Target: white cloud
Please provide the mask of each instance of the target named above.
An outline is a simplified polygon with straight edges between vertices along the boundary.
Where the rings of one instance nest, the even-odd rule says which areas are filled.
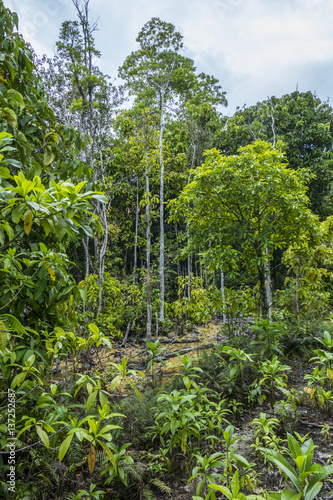
[[[332,76],[330,71],[333,52],[333,37],[331,28],[333,19],[333,2],[327,0],[123,0],[90,0],[91,16],[95,19],[99,16],[99,31],[95,33],[96,43],[102,54],[101,69],[112,76],[116,76],[117,70],[129,53],[137,48],[135,39],[142,26],[152,17],[158,17],[182,28],[186,50],[186,55],[194,59],[199,71],[204,71],[217,77],[228,94],[231,109],[246,102],[250,105],[272,94],[286,93],[294,90],[298,81],[305,90],[317,88],[319,95],[325,97],[331,93]],[[5,0],[6,6],[16,8],[20,17],[20,25],[26,39],[32,43],[38,53],[46,52],[50,54],[57,38],[61,22],[67,19],[75,19],[75,13],[71,0]]]

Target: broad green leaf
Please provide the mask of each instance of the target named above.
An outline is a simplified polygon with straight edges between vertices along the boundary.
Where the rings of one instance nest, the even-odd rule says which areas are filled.
[[[70,445],[74,435],[74,433],[70,434],[69,434],[62,443],[59,448],[59,461],[62,461],[63,458],[67,452],[68,449]]]
[[[89,323],[91,324],[88,324],[88,327],[93,334],[98,335],[99,335],[100,331],[99,333],[99,327],[98,329],[97,325],[93,324]]]
[[[20,205],[14,209],[12,213],[12,221],[17,224],[17,222],[18,224],[22,215],[25,210],[25,205]]]
[[[305,497],[304,495],[304,500],[313,500],[318,494],[322,488],[323,484],[324,483],[318,482],[306,493]]]
[[[86,409],[89,409],[94,403],[96,399],[98,392],[99,391],[96,391],[91,393],[86,402]]]
[[[5,167],[0,166],[0,177],[2,177],[6,179],[11,178],[11,174],[9,169]]]
[[[44,166],[48,166],[54,161],[55,157],[54,153],[53,152],[51,147],[50,146],[46,146],[45,148],[44,155]]]
[[[292,455],[295,460],[296,460],[297,457],[302,456],[302,453],[301,448],[297,440],[289,433],[287,435],[288,445]]]
[[[8,337],[7,330],[6,326],[4,322],[0,320],[0,349],[3,353],[4,352],[8,344]]]
[[[16,386],[18,386],[18,387],[22,384],[26,377],[27,373],[28,372],[20,372],[20,373],[16,375],[12,381],[11,385],[11,389],[15,389]]]
[[[47,448],[49,448],[49,438],[45,431],[39,426],[36,426],[36,430],[39,437],[43,443],[46,447]]]
[[[110,391],[112,391],[116,388],[117,388],[120,383],[121,383],[122,377],[123,376],[119,375],[115,377],[112,381],[110,385]]]
[[[3,110],[3,118],[14,128],[12,129],[16,129],[17,127],[17,116],[15,112],[11,109],[7,107],[6,106]]]

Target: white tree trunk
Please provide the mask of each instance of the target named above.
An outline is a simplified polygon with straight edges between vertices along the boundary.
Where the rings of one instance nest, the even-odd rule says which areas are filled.
[[[192,267],[191,263],[192,257],[190,253],[188,256],[188,302],[192,301],[191,300],[191,290],[192,272]]]
[[[224,278],[224,273],[222,267],[221,270],[221,291],[223,310],[223,324],[226,324],[226,320],[225,303],[225,295]]]
[[[146,259],[147,281],[147,339],[151,341],[152,327],[152,313],[151,290],[150,262],[151,242],[150,219],[150,208],[149,177],[149,173],[148,150],[147,142],[145,139],[145,150],[146,168],[145,172],[146,186],[146,197],[147,201],[146,206]]]
[[[164,267],[164,173],[163,150],[163,142],[164,120],[164,96],[166,90],[162,89],[161,94],[161,119],[160,123],[159,146],[160,174],[160,241],[159,267],[160,287],[160,320],[164,322],[164,306],[165,290]]]
[[[133,282],[134,284],[136,280],[137,260],[137,254],[138,236],[138,232],[139,212],[139,181],[137,177],[136,204],[136,211],[135,230],[135,234],[134,255],[134,271]]]
[[[99,290],[98,313],[101,313],[102,309],[102,291],[104,275],[105,259],[108,242],[108,233],[107,212],[107,208],[105,203],[99,203],[100,206],[99,211],[99,215],[100,221],[104,231],[102,242],[99,250],[98,263],[99,263],[98,270]],[[104,173],[104,164],[102,155],[102,151],[100,151],[100,162],[101,180],[104,185],[105,180]]]
[[[83,248],[84,246],[85,260],[85,277],[86,279],[89,274],[90,268],[89,264],[90,260],[89,250],[88,246],[89,240],[89,236],[86,236],[82,238]]]
[[[272,307],[273,303],[272,298],[271,277],[270,269],[270,265],[269,260],[265,265],[265,284],[266,292],[267,312],[268,316],[270,325],[272,322]],[[266,248],[266,253],[268,256],[268,251]]]

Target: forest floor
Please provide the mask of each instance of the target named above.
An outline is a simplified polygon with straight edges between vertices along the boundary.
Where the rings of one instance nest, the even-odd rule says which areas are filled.
[[[186,355],[190,358],[199,359],[204,352],[209,353],[215,344],[224,344],[229,340],[220,333],[220,324],[211,323],[204,327],[199,327],[197,332],[186,333],[180,337],[172,334],[167,337],[159,337],[159,346],[165,349],[156,358],[156,363],[154,367],[154,380],[152,380],[151,372],[147,373],[147,364],[149,360],[147,356],[147,347],[143,340],[137,339],[130,340],[124,348],[120,342],[113,343],[113,351],[105,348],[99,350],[98,357],[94,356],[95,362],[94,368],[101,371],[110,372],[111,363],[121,364],[123,358],[128,358],[128,368],[145,372],[145,379],[134,375],[133,380],[142,393],[153,384],[161,390],[179,373],[180,360],[177,355]],[[333,453],[333,422],[332,417],[328,418],[322,410],[316,408],[307,391],[304,375],[312,373],[315,365],[296,358],[283,361],[292,368],[288,373],[288,389],[293,389],[301,394],[298,400],[297,409],[283,424],[280,429],[281,437],[285,438],[286,432],[296,432],[303,436],[308,435],[313,441],[316,446],[313,459],[313,463],[325,465]],[[242,455],[250,462],[255,463],[254,468],[258,474],[258,483],[253,493],[260,494],[262,490],[279,491],[292,485],[285,482],[277,467],[269,463],[265,464],[255,452],[253,446],[255,439],[255,426],[251,424],[254,419],[258,419],[263,412],[269,418],[273,416],[267,399],[262,406],[256,405],[248,406],[244,401],[244,407],[238,416],[231,422],[235,429],[235,436],[241,436],[236,445],[238,454]],[[193,480],[187,485],[187,481],[191,474],[183,470],[180,463],[178,475],[167,473],[160,477],[172,490],[172,496],[160,493],[156,496],[157,500],[191,500],[195,493],[197,481]],[[333,499],[332,484],[327,480],[317,499]],[[123,400],[128,396],[127,388],[121,384],[114,392],[116,399]],[[329,425],[331,429],[325,440],[322,430],[322,425]],[[54,378],[58,379],[63,377],[63,369],[61,374],[54,374]],[[278,393],[276,399],[283,399],[282,393]],[[222,472],[217,469],[213,472]]]
[[[321,432],[323,426],[328,424],[333,431],[333,417],[328,418],[323,412],[309,405],[309,398],[306,392],[306,384],[304,380],[304,375],[313,371],[313,366],[310,362],[304,364],[297,360],[287,360],[286,364],[292,368],[288,375],[288,388],[303,392],[305,397],[301,397],[292,421],[287,423],[283,431],[287,431],[292,433],[297,432],[303,437],[311,438],[316,446],[312,463],[317,463],[324,466],[333,453],[333,437],[332,433],[325,438]],[[255,426],[250,424],[255,419],[259,418],[261,413],[266,413],[267,417],[273,417],[267,400],[262,406],[257,405],[250,407],[244,408],[233,424],[235,428],[235,437],[242,437],[236,442],[237,452],[249,461],[256,464],[254,467],[258,474],[259,483],[253,493],[261,495],[264,490],[273,491],[280,491],[284,488],[293,488],[291,483],[285,483],[284,478],[279,472],[278,468],[269,463],[262,463],[250,446],[255,442]],[[193,480],[189,485],[185,478],[175,481],[171,477],[169,485],[173,488],[172,499],[177,500],[191,500],[194,495],[198,481]],[[325,500],[333,499],[333,476],[330,484],[327,480],[317,498]],[[159,500],[170,498],[166,495],[160,495]],[[214,472],[221,472],[217,467]]]

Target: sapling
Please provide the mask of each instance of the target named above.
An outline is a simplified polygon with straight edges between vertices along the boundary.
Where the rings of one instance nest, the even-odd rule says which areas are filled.
[[[283,389],[287,387],[285,381],[289,380],[286,374],[282,373],[283,372],[291,370],[291,367],[284,365],[280,362],[276,356],[270,361],[266,361],[261,363],[259,367],[259,373],[263,376],[259,379],[258,384],[260,386],[266,388],[269,395],[269,398],[271,409],[274,416],[274,401],[275,403],[274,391],[277,389]]]
[[[326,477],[333,473],[333,464],[324,466],[317,464],[312,464],[313,455],[316,447],[311,439],[302,440],[301,445],[294,436],[287,434],[288,446],[288,454],[294,464],[293,468],[288,460],[280,453],[266,448],[259,448],[269,460],[279,467],[279,470],[283,472],[293,484],[295,490],[286,490],[281,493],[270,493],[269,500],[312,500],[318,495],[322,488],[323,484],[322,480]]]
[[[156,365],[157,361],[156,361],[158,356],[167,348],[159,347],[160,343],[159,339],[154,341],[155,342],[149,342],[148,340],[144,340],[147,346],[147,352],[150,357],[150,359],[148,363],[147,368],[148,372],[151,368],[152,380],[152,384],[154,388],[155,386],[154,373],[154,366]],[[163,358],[161,357],[158,359],[163,362]]]

